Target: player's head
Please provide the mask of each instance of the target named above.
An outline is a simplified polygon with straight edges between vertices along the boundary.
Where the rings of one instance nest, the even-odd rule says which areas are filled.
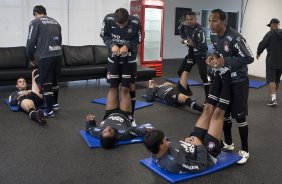
[[[212,33],[218,33],[216,34],[222,33],[223,29],[224,30],[226,26],[226,16],[225,12],[220,9],[214,9],[213,11],[212,9],[211,15],[209,17],[209,21],[210,29]]]
[[[186,22],[189,27],[195,27],[196,23],[196,14],[193,12],[188,12],[186,16]]]
[[[36,5],[33,10],[33,16],[36,18],[43,15],[47,15],[45,7],[44,7],[41,5]]]
[[[114,128],[110,126],[107,126],[102,132],[100,140],[101,146],[106,149],[108,149],[113,148],[115,144],[117,141],[117,136],[118,132],[117,129]]]
[[[144,143],[147,149],[154,154],[157,154],[161,151],[159,150],[167,149],[168,147],[168,142],[163,132],[160,130],[152,129],[154,130],[149,131],[144,137]]]
[[[120,8],[116,10],[114,14],[115,21],[117,25],[121,28],[127,27],[126,26],[128,22],[129,16],[129,15],[128,11],[124,8]]]
[[[27,86],[26,80],[23,78],[18,78],[16,84],[16,88],[20,90],[26,90]]]

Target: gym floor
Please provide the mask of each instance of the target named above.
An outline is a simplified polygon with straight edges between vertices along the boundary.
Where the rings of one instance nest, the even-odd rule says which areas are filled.
[[[90,81],[80,81],[65,83],[61,83],[59,98],[60,110],[53,118],[49,119],[47,127],[42,127],[30,120],[27,115],[21,112],[11,112],[4,103],[0,103],[0,183],[7,184],[81,184],[92,183],[107,184],[111,183],[116,184],[164,184],[168,182],[139,163],[140,160],[151,156],[143,144],[139,144],[120,146],[113,150],[95,149],[89,149],[79,134],[79,130],[84,128],[86,114],[91,113],[95,114],[98,121],[101,121],[104,114],[105,106],[89,103],[93,99],[107,96],[108,86],[103,79],[99,85],[94,79]],[[259,89],[250,89],[249,96],[249,115],[247,119],[249,127],[249,142],[250,158],[245,165],[234,165],[218,172],[180,183],[199,184],[203,183],[216,184],[222,183],[235,184],[269,184],[281,182],[282,164],[282,148],[281,144],[282,136],[282,113],[282,99],[282,92],[278,91],[278,107],[266,107],[269,96],[267,86]],[[155,127],[163,130],[171,140],[181,139],[188,135],[192,129],[199,115],[171,107],[155,102],[153,106],[137,110],[135,114],[137,123],[152,123]],[[165,77],[175,77],[177,69],[180,64],[180,61],[165,61],[163,71],[163,77],[154,79],[159,83],[164,82]],[[202,104],[204,99],[204,91],[201,86],[191,87],[199,103]],[[235,153],[240,149],[240,139],[235,121],[232,130],[235,146]],[[0,87],[0,99],[8,98],[11,91],[16,89],[12,86]],[[137,87],[137,99],[142,101],[141,95],[145,93],[146,82],[138,82]],[[191,72],[191,79],[200,81],[196,65]]]

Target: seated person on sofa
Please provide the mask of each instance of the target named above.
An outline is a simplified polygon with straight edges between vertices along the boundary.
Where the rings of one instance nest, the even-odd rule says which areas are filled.
[[[159,130],[153,130],[147,133],[144,138],[144,143],[148,150],[152,152],[155,161],[159,167],[173,173],[191,173],[200,172],[208,167],[214,165],[217,161],[216,157],[221,153],[221,139],[223,132],[224,115],[229,105],[230,97],[230,81],[231,75],[228,69],[224,72],[221,70],[216,71],[213,82],[212,88],[210,92],[203,112],[199,118],[194,128],[194,131],[187,137],[185,139],[170,143],[166,139],[163,132]]]
[[[153,101],[157,98],[171,105],[175,105],[178,106],[182,104],[184,104],[188,106],[191,109],[198,112],[202,112],[203,110],[203,108],[196,103],[197,102],[191,100],[188,96],[181,93],[179,91],[172,83],[166,82],[161,85],[157,85],[153,80],[149,80],[147,92],[146,90],[146,101],[152,102]]]
[[[40,109],[36,109],[39,107],[44,105],[44,102],[42,94],[40,94],[38,86],[36,82],[38,79],[39,75],[37,70],[33,70],[32,73],[32,88],[31,90],[27,90],[27,86],[26,81],[24,78],[19,78],[17,81],[16,86],[18,90],[18,91],[13,92],[9,97],[9,102],[11,106],[19,106],[24,112],[28,113],[29,117],[34,121],[38,122],[39,125],[44,125],[47,123],[45,117],[44,118],[44,113],[45,112]]]

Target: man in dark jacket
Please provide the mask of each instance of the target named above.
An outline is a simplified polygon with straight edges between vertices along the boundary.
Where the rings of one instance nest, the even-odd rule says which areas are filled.
[[[129,100],[132,105],[128,107],[125,111],[130,111],[134,114],[135,98],[136,97],[135,90],[135,81],[137,70],[137,65],[136,61],[137,53],[137,45],[141,43],[141,22],[137,17],[129,15],[128,11],[123,8],[119,8],[114,13],[106,15],[103,21],[100,35],[105,43],[109,49],[109,53],[107,67],[107,80],[110,85],[110,89],[108,94],[106,108],[108,110],[113,108],[111,107],[116,105],[112,103],[114,102],[116,98],[121,98],[121,104],[124,108]]]
[[[33,12],[35,19],[30,22],[29,28],[29,32],[26,46],[27,50],[27,55],[32,64],[38,63],[39,74],[41,79],[40,86],[42,89],[44,97],[46,110],[45,111],[45,116],[50,117],[54,116],[53,110],[58,110],[59,106],[58,101],[58,96],[59,88],[58,83],[60,75],[61,68],[62,52],[61,46],[62,42],[61,27],[57,21],[52,18],[47,16],[46,10],[42,5],[38,5],[34,7]]]
[[[186,16],[186,20],[179,28],[181,39],[182,37],[181,43],[188,45],[188,53],[183,60],[181,65],[178,71],[178,75],[180,76],[180,80],[178,84],[178,88],[180,92],[188,96],[192,96],[192,92],[189,87],[187,83],[188,77],[189,79],[189,74],[194,64],[197,63],[200,75],[203,82],[206,98],[209,91],[209,84],[207,76],[207,65],[205,61],[207,54],[208,49],[205,35],[204,30],[201,25],[196,22],[196,14],[193,12],[189,12]]]
[[[248,70],[247,65],[253,62],[254,60],[252,53],[244,38],[235,30],[226,24],[226,14],[220,9],[216,9],[211,12],[209,19],[209,21],[211,32],[211,41],[216,52],[220,57],[213,59],[208,65],[215,68],[219,68],[223,66],[228,66],[231,70],[231,90],[230,105],[225,114],[224,128],[225,146],[228,150],[234,150],[234,145],[232,142],[231,130],[232,124],[230,114],[233,116],[231,117],[235,119],[238,125],[241,142],[241,149],[238,154],[243,158],[236,163],[242,164],[246,163],[249,157],[248,144],[248,125],[246,121],[246,117],[248,114],[248,93],[249,89]]]
[[[266,80],[268,84],[270,93],[270,99],[269,103],[266,104],[269,106],[276,106],[277,104],[276,94],[278,90],[281,75],[282,71],[282,60],[281,62],[282,54],[281,50],[282,44],[282,31],[279,27],[280,23],[279,19],[273,18],[267,26],[270,27],[270,31],[265,35],[263,39],[259,44],[257,50],[257,55],[256,57],[258,60],[261,54],[264,50],[265,49],[267,50],[266,65]]]

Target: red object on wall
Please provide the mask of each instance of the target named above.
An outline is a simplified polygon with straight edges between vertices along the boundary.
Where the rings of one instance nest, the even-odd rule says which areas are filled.
[[[163,50],[163,46],[164,24],[164,0],[131,0],[130,9],[130,14],[136,16],[140,18],[142,25],[142,42],[139,48],[139,60],[141,65],[147,66],[156,69],[156,76],[162,76]]]

